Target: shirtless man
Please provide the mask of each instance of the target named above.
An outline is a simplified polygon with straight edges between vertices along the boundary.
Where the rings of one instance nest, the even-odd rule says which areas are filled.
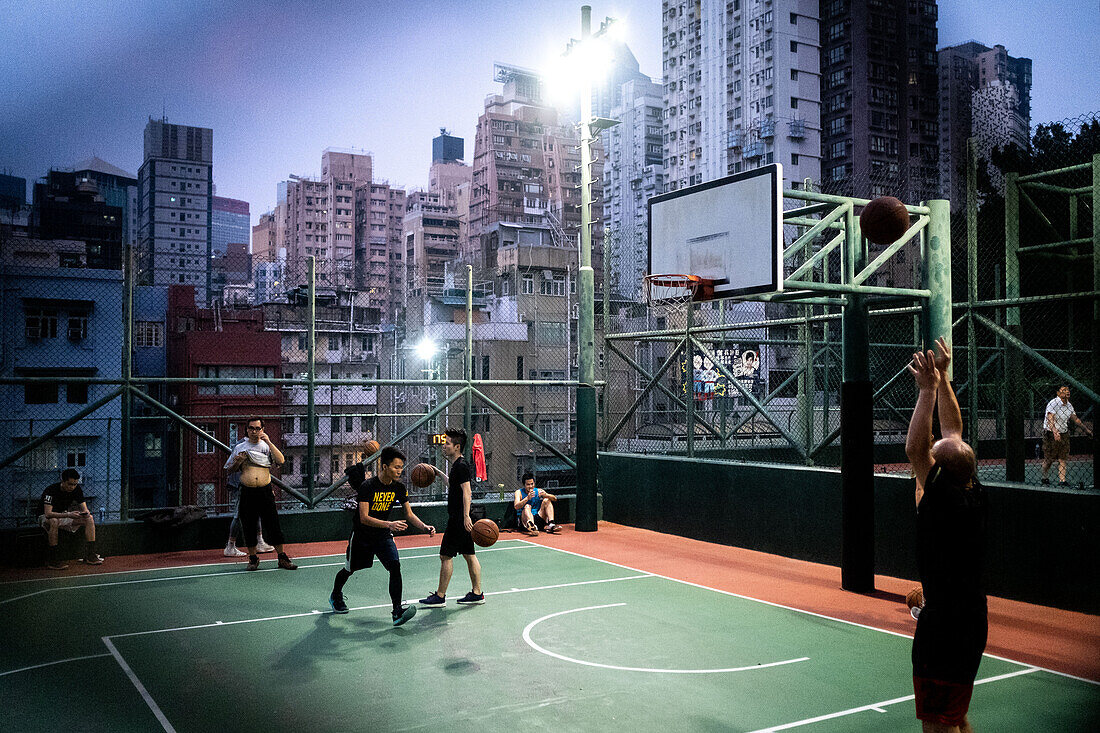
[[[224,467],[231,473],[240,472],[239,516],[249,558],[247,570],[258,570],[257,537],[260,520],[278,555],[278,568],[293,570],[298,568],[283,551],[284,538],[280,525],[271,485],[271,465],[282,465],[285,459],[282,453],[270,440],[263,428],[263,419],[254,417],[247,422],[247,439],[237,444]]]

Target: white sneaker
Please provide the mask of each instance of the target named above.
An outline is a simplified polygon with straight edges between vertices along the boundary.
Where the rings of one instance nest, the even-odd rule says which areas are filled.
[[[224,550],[223,555],[227,557],[241,557],[246,556],[246,553],[237,548],[234,543],[228,543]]]
[[[274,552],[275,548],[271,545],[265,542],[261,535],[260,537],[259,535],[256,548],[258,553],[267,553]]]

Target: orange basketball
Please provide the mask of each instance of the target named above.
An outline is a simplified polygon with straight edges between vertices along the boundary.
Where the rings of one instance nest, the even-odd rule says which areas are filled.
[[[474,523],[472,531],[472,537],[474,542],[481,547],[490,547],[498,540],[499,530],[495,522],[489,519],[480,519]]]
[[[863,236],[868,240],[876,244],[890,244],[901,238],[909,228],[909,214],[903,203],[899,199],[888,196],[882,196],[874,199],[865,205],[860,216],[860,228]]]
[[[420,463],[413,468],[410,477],[413,484],[420,488],[425,488],[431,485],[434,481],[436,475],[434,469],[430,464]]]
[[[911,609],[915,607],[923,607],[924,601],[923,591],[921,587],[916,587],[909,591],[906,597],[906,604]]]
[[[380,443],[376,440],[370,440],[365,443],[364,447],[365,453],[365,457],[368,457],[378,452],[381,447]]]

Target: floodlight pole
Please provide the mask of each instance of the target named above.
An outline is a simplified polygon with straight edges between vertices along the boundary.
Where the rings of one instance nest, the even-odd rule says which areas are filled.
[[[577,500],[575,530],[588,532],[597,530],[597,484],[596,405],[594,361],[594,272],[592,266],[592,89],[591,80],[587,74],[581,74],[584,78],[580,96],[581,138],[581,223],[579,246],[578,312],[578,350],[579,368],[576,401],[577,427]],[[591,36],[591,7],[585,4],[581,9],[581,43],[587,42]]]

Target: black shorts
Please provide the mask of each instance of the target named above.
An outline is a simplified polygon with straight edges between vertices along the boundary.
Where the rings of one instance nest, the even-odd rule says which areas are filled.
[[[471,534],[465,530],[462,518],[450,517],[440,545],[440,555],[453,558],[460,554],[465,555],[475,555],[475,547]]]
[[[345,570],[352,573],[360,569],[372,567],[376,556],[384,567],[390,571],[399,568],[399,556],[393,537],[388,532],[372,533],[361,529],[353,530],[346,552]]]
[[[912,657],[914,677],[968,685],[973,683],[986,645],[988,627],[986,605],[958,607],[941,607],[930,603],[922,609],[918,621],[913,644]]]

